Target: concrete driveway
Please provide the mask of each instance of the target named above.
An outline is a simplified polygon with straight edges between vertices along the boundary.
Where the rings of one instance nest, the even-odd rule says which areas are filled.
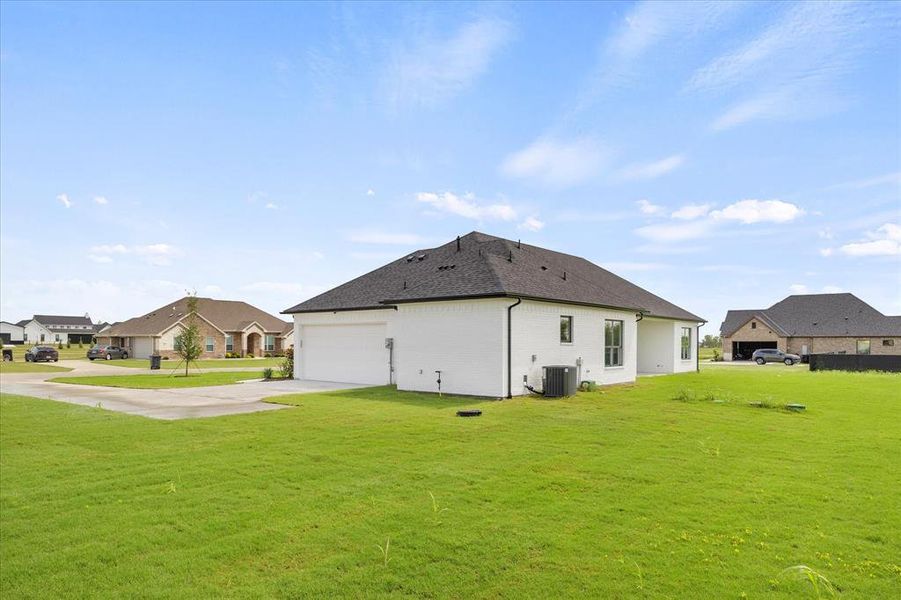
[[[281,395],[319,392],[368,387],[354,384],[297,380],[264,382],[256,381],[220,386],[173,389],[132,389],[52,383],[45,380],[61,376],[152,374],[166,376],[169,372],[95,365],[82,361],[60,361],[59,365],[74,369],[69,373],[6,373],[0,376],[0,392],[36,397],[88,406],[92,406],[129,414],[168,420],[219,416],[291,408],[287,406],[262,402],[264,398]],[[224,371],[254,371],[262,369],[220,369]]]

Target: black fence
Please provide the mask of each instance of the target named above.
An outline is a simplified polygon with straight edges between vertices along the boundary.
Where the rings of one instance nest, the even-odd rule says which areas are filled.
[[[901,355],[868,355],[846,354],[814,354],[809,357],[810,371],[836,370],[849,371],[872,371],[901,372]]]

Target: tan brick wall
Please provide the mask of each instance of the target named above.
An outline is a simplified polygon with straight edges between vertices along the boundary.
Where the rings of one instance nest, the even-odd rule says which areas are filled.
[[[197,322],[200,331],[201,345],[204,349],[199,359],[224,358],[225,354],[225,335],[213,327],[203,319],[198,318]],[[177,353],[173,350],[160,350],[159,355],[174,359],[178,359]],[[214,348],[212,352],[205,351],[205,343],[208,336],[213,338]]]
[[[770,341],[775,341],[779,350],[786,351],[787,345],[787,338],[781,337],[770,329],[764,322],[754,319],[743,326],[728,337],[724,337],[722,341],[722,349],[724,355],[731,355],[733,341],[755,342]],[[752,323],[756,323],[756,328],[752,328]]]
[[[877,355],[901,355],[901,338],[881,337],[875,338],[859,337],[824,337],[802,338],[789,338],[789,352],[801,354],[803,345],[807,345],[809,354],[830,353],[838,353],[857,354],[857,340],[870,339],[870,354]],[[883,340],[893,340],[893,346],[883,346]]]

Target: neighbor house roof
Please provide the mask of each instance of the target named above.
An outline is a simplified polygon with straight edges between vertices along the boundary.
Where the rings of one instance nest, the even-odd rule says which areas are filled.
[[[219,329],[226,332],[241,331],[248,322],[257,321],[266,332],[279,333],[285,329],[286,322],[245,302],[220,300],[208,298],[197,298],[197,311],[199,315]],[[158,335],[185,317],[188,312],[187,302],[189,297],[185,297],[148,313],[113,325],[107,330],[103,332],[104,336],[135,336]]]
[[[435,248],[416,251],[362,276],[286,310],[286,314],[297,313],[385,308],[400,303],[425,301],[496,297],[513,297],[636,310],[653,316],[701,322],[701,318],[582,258],[477,232],[473,232],[459,239]]]
[[[729,337],[752,318],[760,318],[770,325],[783,337],[901,336],[901,317],[885,315],[850,293],[829,294],[792,295],[766,309],[742,310],[729,310],[720,329],[722,337]]]
[[[81,326],[83,325],[92,326],[93,324],[89,316],[86,315],[82,316],[43,315],[34,315],[33,319],[46,326],[52,325],[57,326]]]
[[[27,324],[31,322],[34,319],[24,319],[22,320],[21,320],[16,323],[15,324],[21,327],[23,327]]]

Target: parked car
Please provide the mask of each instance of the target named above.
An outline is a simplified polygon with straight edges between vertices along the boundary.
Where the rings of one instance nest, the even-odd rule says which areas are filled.
[[[49,346],[34,346],[25,353],[25,362],[39,362],[43,361],[48,362],[58,362],[59,356],[57,349]]]
[[[777,349],[758,349],[752,354],[752,358],[757,364],[762,365],[768,362],[782,362],[785,364],[790,366],[801,361],[800,355],[786,353]]]
[[[127,350],[118,346],[108,345],[95,345],[87,351],[87,358],[92,361],[99,358],[110,360],[114,358],[121,359],[128,359],[128,354]]]

